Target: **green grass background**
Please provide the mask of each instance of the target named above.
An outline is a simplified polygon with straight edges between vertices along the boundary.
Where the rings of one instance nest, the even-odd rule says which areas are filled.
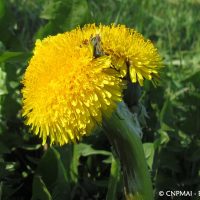
[[[80,0],[0,0],[0,200],[24,200],[28,199],[37,200],[92,199],[109,199],[123,199],[123,179],[119,164],[114,159],[110,145],[104,133],[100,130],[95,131],[92,135],[84,139],[78,144],[74,145],[70,144],[62,147],[45,148],[41,146],[41,141],[27,130],[29,129],[24,126],[21,114],[21,95],[20,91],[22,86],[20,82],[31,55],[35,40],[46,36],[70,30],[78,25],[82,26],[86,23],[97,23],[108,24],[113,23],[124,24],[141,32],[146,38],[150,38],[157,47],[163,58],[164,67],[161,73],[159,86],[155,87],[147,80],[143,88],[136,87],[128,99],[133,98],[130,108],[140,123],[143,131],[143,144],[154,187],[155,199],[173,199],[169,197],[159,197],[158,191],[177,190],[189,190],[196,191],[200,190],[200,47],[200,0],[194,0]],[[200,199],[196,195],[186,199]],[[184,199],[182,196],[174,199]]]

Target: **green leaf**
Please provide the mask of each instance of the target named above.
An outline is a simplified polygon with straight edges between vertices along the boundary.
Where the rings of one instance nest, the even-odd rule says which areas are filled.
[[[167,99],[164,103],[160,113],[160,124],[164,123],[169,124],[171,123],[171,117],[170,117],[173,112],[172,107],[173,109],[172,105],[172,101],[171,103],[170,99]]]
[[[1,54],[5,51],[5,47],[2,41],[0,41],[0,54]]]
[[[91,145],[82,143],[78,144],[77,146],[79,153],[80,156],[84,156],[97,155],[101,155],[110,156],[111,154],[112,153],[104,150],[97,150],[92,148]]]
[[[69,180],[70,178],[70,182],[71,180],[70,173],[71,169],[70,171],[71,162],[72,163],[74,159],[73,152],[73,145],[75,144],[66,144],[66,145],[59,147],[61,146],[57,146],[56,149],[58,151],[60,155],[60,159],[64,166],[64,169],[67,177],[70,177]]]
[[[36,172],[38,175],[42,177],[42,181],[43,180],[53,199],[63,199],[68,197],[70,189],[69,186],[69,182],[65,169],[64,170],[65,167],[62,162],[60,158],[60,156],[58,152],[55,148],[51,147],[52,148],[49,148],[40,161]]]
[[[0,96],[3,95],[7,94],[6,81],[6,71],[5,73],[1,66],[0,65]]]
[[[150,167],[151,170],[152,168],[153,162],[155,150],[154,149],[154,144],[152,143],[144,143],[143,145],[144,151],[148,166]]]
[[[32,194],[33,192],[31,200],[52,200],[52,198],[47,188],[46,188],[45,184],[40,176],[35,175],[33,181],[33,185]]]
[[[21,56],[25,53],[21,52],[14,52],[9,51],[2,53],[0,56],[0,63],[3,62],[7,61],[7,60]]]
[[[106,151],[102,150],[97,150],[92,148],[91,145],[82,143],[78,143],[80,144],[74,144],[73,147],[73,160],[72,160],[70,169],[71,174],[71,178],[73,182],[77,182],[79,161],[80,157],[83,156],[99,155],[110,156],[112,155],[111,152]]]
[[[75,28],[74,27],[82,24],[87,20],[89,13],[88,4],[86,0],[74,0],[69,2],[71,2],[71,9],[69,14],[65,21],[65,26],[69,29]]]
[[[0,0],[0,20],[5,14],[5,0]]]
[[[117,198],[117,187],[120,177],[120,163],[118,159],[116,159],[112,156],[111,170],[110,175],[108,187],[108,190],[106,199],[109,200],[116,200]]]
[[[55,19],[57,14],[59,13],[57,11],[59,10],[62,3],[62,1],[56,0],[52,1],[54,0],[49,0],[44,2],[46,3],[44,4],[43,9],[40,15],[40,18],[48,20]]]
[[[47,19],[48,21],[45,25],[40,27],[35,35],[35,39],[39,38],[41,39],[49,35],[55,34],[69,30],[79,25],[82,25],[88,22],[89,17],[89,13],[88,4],[86,0],[68,0],[64,1],[54,0],[50,0],[45,4],[44,5],[40,17],[44,19]]]
[[[193,72],[184,78],[183,82],[185,83],[192,82],[196,85],[198,86],[200,83],[200,78],[199,80],[200,72],[200,67],[197,68],[193,71],[195,72]]]
[[[56,24],[52,23],[52,21],[50,21],[45,25],[40,27],[36,33],[34,37],[35,40],[39,38],[40,39],[41,39],[49,35],[51,35],[55,34],[60,31]]]

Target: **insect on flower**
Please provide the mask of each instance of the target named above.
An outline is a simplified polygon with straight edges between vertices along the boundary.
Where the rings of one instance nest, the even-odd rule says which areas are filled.
[[[22,82],[24,86],[22,90],[23,100],[23,108],[22,115],[27,118],[25,122],[35,134],[41,137],[44,145],[48,137],[50,140],[50,144],[57,144],[62,145],[71,142],[75,142],[81,139],[85,135],[90,133],[97,124],[101,124],[103,117],[109,117],[116,108],[117,104],[122,101],[123,91],[126,86],[124,79],[128,74],[133,83],[138,81],[142,86],[144,78],[151,80],[151,79],[157,76],[161,61],[160,57],[152,43],[134,30],[129,29],[122,25],[113,25],[109,26],[89,24],[85,26],[81,29],[80,27],[69,32],[48,37],[41,40],[37,40],[35,45],[34,54],[30,61]]]
[[[98,33],[97,35],[93,37],[91,35],[90,41],[93,47],[93,53],[95,58],[99,57],[103,55],[104,55],[103,48],[102,50],[101,43],[101,39]]]

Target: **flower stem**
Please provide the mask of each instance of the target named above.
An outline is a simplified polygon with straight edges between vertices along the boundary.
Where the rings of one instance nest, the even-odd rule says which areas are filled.
[[[107,136],[110,142],[114,148],[114,151],[118,157],[120,161],[122,168],[125,188],[125,193],[126,199],[131,200],[153,200],[153,192],[152,185],[150,177],[148,170],[143,148],[141,140],[139,135],[141,131],[138,123],[134,118],[132,114],[128,109],[124,102],[121,102],[115,111],[109,119],[104,120],[103,125]]]

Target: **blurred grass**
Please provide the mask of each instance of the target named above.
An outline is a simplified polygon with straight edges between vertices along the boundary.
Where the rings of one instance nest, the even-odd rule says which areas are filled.
[[[126,24],[129,28],[133,27],[155,43],[162,55],[165,68],[161,72],[160,84],[155,88],[148,80],[137,96],[138,100],[136,105],[131,108],[143,126],[143,139],[145,152],[151,173],[157,199],[159,199],[157,192],[161,190],[200,190],[200,155],[199,151],[200,147],[200,45],[200,0],[168,0],[164,1],[154,0],[90,0],[86,1],[74,0],[70,1],[50,0],[0,0],[0,199],[41,199],[63,199],[58,191],[70,191],[68,199],[105,199],[113,192],[107,189],[113,180],[117,181],[114,186],[115,194],[119,199],[123,199],[123,183],[122,178],[113,178],[113,159],[109,143],[101,131],[97,131],[89,137],[84,139],[81,144],[73,145],[67,145],[63,147],[50,148],[45,154],[38,138],[29,133],[23,122],[20,114],[21,106],[20,82],[32,51],[36,38],[42,38],[48,35],[69,30],[77,26],[95,22],[105,24],[115,23]],[[53,185],[44,177],[48,176],[43,168],[48,168],[51,174],[54,174],[51,181],[57,183]],[[46,163],[46,158],[55,168],[50,168]]]

